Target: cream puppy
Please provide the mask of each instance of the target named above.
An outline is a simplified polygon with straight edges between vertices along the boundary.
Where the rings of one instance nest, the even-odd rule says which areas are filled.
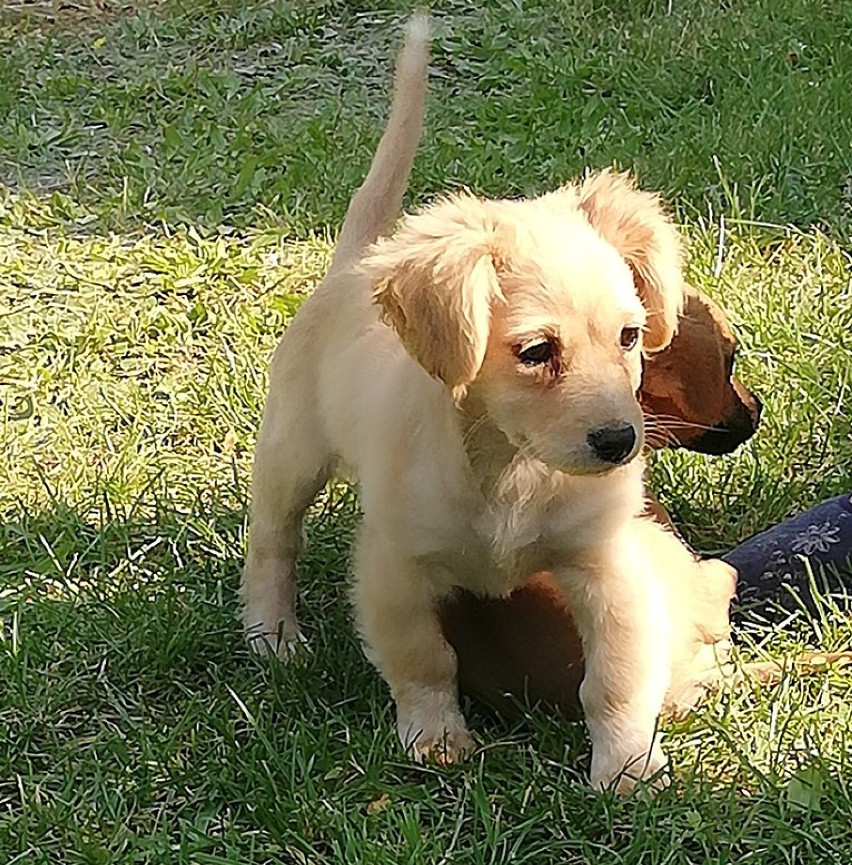
[[[355,562],[355,608],[368,655],[387,681],[396,704],[399,737],[415,758],[452,762],[474,746],[458,704],[456,657],[441,632],[438,604],[460,586],[481,594],[506,594],[540,570],[549,570],[571,602],[587,665],[580,694],[592,743],[591,783],[623,791],[658,772],[665,762],[655,725],[671,678],[666,649],[673,624],[638,517],[643,507],[643,416],[637,401],[642,352],[663,348],[673,334],[682,297],[678,237],[654,196],[635,190],[623,176],[604,174],[540,199],[486,202],[467,194],[454,195],[405,218],[391,235],[420,133],[426,77],[427,39],[425,19],[414,18],[398,68],[394,108],[367,178],[352,200],[329,272],[288,329],[272,361],[270,388],[255,458],[252,519],[243,587],[245,627],[256,647],[285,657],[300,636],[294,608],[296,567],[304,510],[335,470],[346,469],[358,478],[364,516]]]

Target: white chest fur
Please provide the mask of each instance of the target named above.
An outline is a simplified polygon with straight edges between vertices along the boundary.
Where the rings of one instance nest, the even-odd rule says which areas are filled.
[[[438,462],[397,478],[396,506],[380,520],[387,538],[402,547],[419,566],[420,572],[443,592],[457,586],[486,595],[504,595],[525,582],[535,572],[571,563],[572,558],[595,546],[626,519],[642,511],[642,463],[641,459],[603,475],[578,477],[552,471],[539,461],[518,456],[495,477],[478,484],[478,479],[465,472],[466,484],[458,485],[459,476]]]

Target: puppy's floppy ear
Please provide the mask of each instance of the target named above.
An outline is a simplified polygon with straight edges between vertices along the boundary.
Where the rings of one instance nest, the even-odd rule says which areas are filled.
[[[431,374],[452,388],[468,385],[478,373],[485,354],[489,331],[491,302],[501,295],[493,254],[495,228],[484,203],[468,195],[459,195],[434,205],[417,214],[405,217],[395,233],[373,245],[359,268],[373,280],[373,297],[382,309],[382,318],[395,329],[407,351]]]
[[[605,171],[585,178],[579,189],[579,205],[600,235],[616,249],[632,270],[637,292],[648,313],[644,347],[651,351],[662,349],[670,342],[675,332],[683,301],[683,284],[679,235],[657,195],[636,189],[629,174]]]

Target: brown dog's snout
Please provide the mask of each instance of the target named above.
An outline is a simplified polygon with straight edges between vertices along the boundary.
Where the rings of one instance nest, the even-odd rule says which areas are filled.
[[[699,291],[687,287],[683,315],[678,332],[668,347],[646,359],[640,397],[643,409],[649,417],[658,419],[657,427],[665,432],[658,440],[657,446],[680,447],[714,455],[730,453],[750,438],[756,431],[762,411],[761,401],[742,384],[733,372],[736,353],[736,341],[719,306],[710,298]]]
[[[738,400],[734,410],[725,420],[715,425],[699,436],[690,440],[688,446],[690,450],[713,455],[720,455],[730,453],[753,436],[756,431],[763,409],[763,403],[755,394],[745,389],[735,377],[732,381]]]

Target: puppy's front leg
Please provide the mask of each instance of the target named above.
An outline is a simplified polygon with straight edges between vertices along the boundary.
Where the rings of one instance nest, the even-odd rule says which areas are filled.
[[[433,760],[443,763],[455,762],[473,750],[473,743],[458,704],[456,656],[443,636],[437,616],[437,596],[427,577],[380,533],[365,527],[357,550],[355,596],[356,613],[368,655],[390,686],[396,705],[398,734],[403,745],[418,762]]]
[[[670,678],[669,647],[671,625],[668,605],[640,543],[627,530],[604,550],[589,551],[579,564],[560,569],[556,575],[568,597],[582,638],[586,673],[579,692],[592,744],[591,784],[597,789],[613,788],[620,793],[628,793],[637,781],[650,778],[667,764],[655,730]],[[656,788],[666,783],[662,777],[655,779]]]

